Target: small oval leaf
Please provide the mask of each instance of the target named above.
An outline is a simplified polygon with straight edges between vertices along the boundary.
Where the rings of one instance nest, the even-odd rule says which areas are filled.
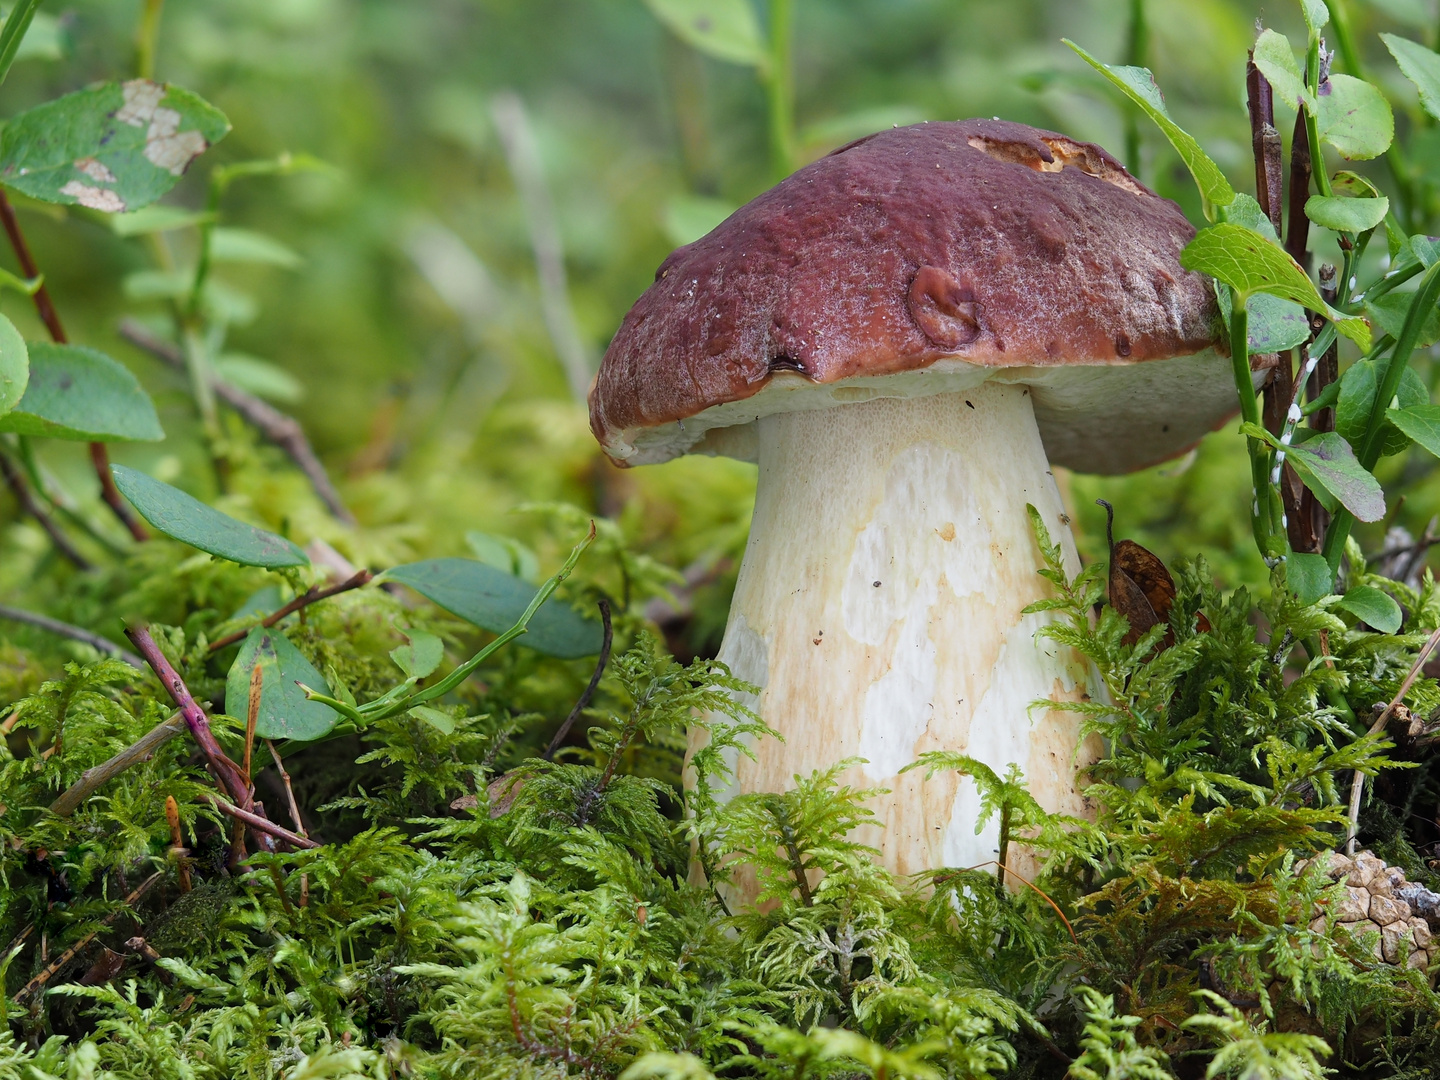
[[[1287,586],[1303,604],[1313,604],[1331,593],[1332,577],[1328,563],[1322,555],[1307,553],[1292,553],[1285,560]]]
[[[1382,590],[1368,586],[1357,586],[1348,590],[1336,605],[1352,614],[1381,633],[1394,634],[1400,630],[1403,620],[1403,613],[1397,602]]]
[[[453,734],[456,725],[453,716],[443,711],[432,707],[420,705],[409,709],[409,715],[430,724],[446,735]]]
[[[1383,222],[1389,210],[1389,202],[1387,197],[1340,197],[1315,195],[1308,199],[1304,208],[1306,216],[1314,223],[1328,229],[1340,232],[1362,233],[1374,228]]]
[[[1347,159],[1364,160],[1378,157],[1388,149],[1394,137],[1394,122],[1392,110],[1380,90],[1364,80],[1341,74],[1332,74],[1322,87],[1319,97],[1318,127],[1320,138],[1331,145]]]
[[[27,346],[19,332],[6,316],[0,315],[0,416],[6,415],[23,397],[28,385],[29,367]]]
[[[443,640],[434,634],[416,630],[404,630],[409,642],[390,651],[390,656],[408,678],[422,678],[432,673],[441,663],[444,653]]]
[[[755,12],[749,0],[644,0],[652,13],[678,37],[698,51],[720,60],[743,65],[757,66],[767,62],[766,48]]]
[[[30,378],[24,396],[9,413],[0,418],[0,430],[26,435],[94,442],[125,441],[159,441],[165,437],[151,399],[128,368],[103,353],[86,347],[37,342],[29,344]]]
[[[282,738],[311,741],[328,734],[340,716],[327,705],[308,699],[299,684],[329,696],[329,689],[323,677],[283,634],[272,628],[257,627],[245,638],[226,678],[226,710],[231,716],[247,718],[252,672],[256,666],[262,667],[263,677],[256,731],[258,737],[271,739]]]
[[[1376,392],[1378,375],[1375,361],[1359,361],[1347,369],[1341,381],[1335,417],[1335,430],[1353,446],[1361,443],[1365,436]],[[1396,396],[1401,410],[1429,404],[1429,393],[1421,377],[1410,367],[1403,371]],[[1405,432],[1388,423],[1383,428],[1382,457],[1400,453],[1408,447],[1410,439]]]
[[[517,622],[537,593],[535,586],[478,561],[460,558],[441,558],[399,566],[386,571],[385,578],[406,584],[449,612],[491,632],[503,633]],[[602,644],[602,629],[553,597],[538,609],[519,643],[551,656],[567,659],[595,655]]]
[[[231,126],[223,114],[190,91],[143,79],[98,84],[35,107],[9,120],[0,136],[0,181],[34,198],[53,203],[76,204],[111,213],[133,211],[154,201],[175,185],[193,159],[224,136]]]
[[[147,522],[164,534],[214,555],[240,564],[271,568],[306,565],[310,562],[303,550],[285,538],[233,518],[174,487],[127,466],[111,465],[112,473],[118,488]]]

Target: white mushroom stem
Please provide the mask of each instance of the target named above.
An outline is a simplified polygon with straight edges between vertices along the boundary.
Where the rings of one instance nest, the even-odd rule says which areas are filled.
[[[1072,713],[1030,707],[1037,700],[1077,699],[1085,690],[1085,664],[1073,652],[1035,634],[1053,615],[1021,615],[1023,607],[1050,594],[1025,507],[1036,505],[1074,573],[1079,565],[1056,484],[1043,450],[1026,386],[987,383],[963,392],[906,399],[890,398],[762,417],[758,422],[759,478],[753,522],[720,654],[736,675],[763,688],[752,705],[786,740],[764,739],[753,747],[758,760],[739,759],[734,791],[781,791],[801,776],[855,755],[867,760],[842,778],[848,784],[891,789],[870,802],[879,823],[860,839],[879,847],[886,867],[902,875],[942,866],[967,867],[997,859],[998,824],[993,818],[977,836],[981,804],[973,781],[947,773],[926,781],[921,769],[900,775],[923,751],[959,751],[984,761],[1002,775],[1011,762],[1019,764],[1032,793],[1046,809],[1082,815],[1086,808],[1076,789],[1078,718]],[[1012,847],[1008,867],[1023,874],[1033,865]]]

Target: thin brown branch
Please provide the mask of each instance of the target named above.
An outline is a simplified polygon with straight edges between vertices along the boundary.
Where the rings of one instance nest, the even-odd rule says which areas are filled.
[[[1309,220],[1303,209],[1309,196],[1312,176],[1312,162],[1303,108],[1298,114],[1292,136],[1287,213],[1288,217],[1288,232],[1285,238],[1285,249],[1300,265],[1308,270],[1310,263],[1308,248]]]
[[[262,620],[259,625],[267,628],[273,626],[291,614],[319,601],[363,586],[371,581],[373,576],[368,570],[360,570],[345,581],[333,586],[322,588],[314,586]],[[214,652],[244,639],[250,631],[246,629],[232,633],[209,645],[209,651]]]
[[[106,638],[79,627],[56,620],[44,615],[0,604],[0,620],[7,620],[33,626],[51,633],[90,645],[98,651],[122,660],[134,667],[143,669],[145,665],[140,657]]]
[[[157,748],[186,729],[186,723],[179,712],[157,725],[138,741],[106,761],[85,771],[50,807],[51,812],[62,817],[69,816],[96,790],[134,765],[149,758]]]
[[[126,633],[141,655],[154,671],[163,686],[178,708],[185,723],[206,761],[209,769],[216,780],[239,804],[248,802],[249,792],[240,768],[221,748],[209,726],[208,717],[194,699],[183,680],[163,654],[144,625],[127,627]]]
[[[12,247],[24,277],[32,280],[39,279],[39,284],[32,296],[38,314],[52,340],[58,344],[68,344],[69,340],[19,223],[13,207],[4,193],[0,190],[0,221]],[[137,541],[147,540],[149,534],[116,488],[109,467],[108,453],[103,442],[92,442],[90,446],[91,457],[101,488],[102,498]]]
[[[1372,735],[1384,730],[1391,716],[1422,672],[1425,663],[1440,643],[1440,629],[1436,629],[1422,647],[1411,668],[1393,697],[1377,715],[1367,733]],[[1353,856],[1358,830],[1358,820],[1364,781],[1364,775],[1357,769],[1353,775],[1349,811],[1349,824],[1346,846],[1346,854]]]
[[[47,534],[58,551],[81,571],[93,570],[93,564],[78,551],[69,538],[58,526],[38,502],[22,474],[8,455],[0,452],[0,473],[16,498],[22,510],[33,518]]]
[[[589,682],[567,717],[555,734],[542,756],[544,760],[551,761],[583,711],[588,705],[603,675],[609,659],[613,642],[613,633],[610,604],[607,599],[602,598],[598,602],[603,624],[603,636],[602,645],[594,672]]]
[[[158,870],[127,895],[121,905],[103,919],[95,929],[82,937],[15,993],[12,1000],[18,1004],[45,987],[52,978],[67,965],[106,928],[131,907],[165,874]]]
[[[1271,86],[1255,65],[1252,55],[1247,64],[1247,101],[1252,134],[1252,148],[1255,164],[1257,200],[1274,227],[1277,237],[1282,234],[1281,207],[1282,200],[1282,149],[1280,137],[1274,125],[1273,95]]]
[[[284,841],[298,848],[310,849],[322,846],[314,841],[299,835],[257,814],[242,810],[216,795],[204,795],[203,799],[222,812],[247,825],[252,829]]]
[[[335,518],[348,525],[355,525],[355,518],[343,502],[298,421],[258,398],[212,374],[210,383],[215,395],[256,429],[264,438],[284,451],[306,477],[315,493]],[[119,333],[127,341],[177,370],[187,370],[183,352],[172,343],[154,334],[134,320],[126,319],[120,324]]]
[[[293,823],[298,835],[308,838],[308,834],[305,828],[294,796],[290,777],[283,764],[283,760],[274,746],[272,741],[267,738],[266,743],[282,781]]]

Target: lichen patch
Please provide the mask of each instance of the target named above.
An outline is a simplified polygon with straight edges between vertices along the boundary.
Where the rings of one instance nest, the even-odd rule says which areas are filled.
[[[74,198],[79,205],[105,212],[118,213],[126,211],[126,204],[117,193],[112,190],[84,183],[77,180],[71,180],[60,189],[60,193]]]

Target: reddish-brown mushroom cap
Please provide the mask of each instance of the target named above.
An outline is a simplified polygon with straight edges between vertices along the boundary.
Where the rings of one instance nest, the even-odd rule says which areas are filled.
[[[1207,279],[1180,268],[1178,254],[1195,232],[1174,203],[1147,190],[1101,147],[1011,122],[970,120],[915,125],[869,136],[809,165],[746,205],[709,235],[673,253],[625,318],[606,354],[589,399],[592,430],[611,457],[624,464],[664,460],[691,449],[746,454],[713,436],[771,412],[818,406],[788,398],[783,391],[891,376],[883,393],[934,393],[993,377],[1034,385],[1036,416],[1052,460],[1090,471],[1122,471],[1179,453],[1236,409],[1226,364],[1182,364],[1174,359],[1225,347],[1213,289]],[[1146,377],[1096,378],[1098,367],[1123,368]],[[1167,408],[1186,413],[1177,424],[1166,414]]]

